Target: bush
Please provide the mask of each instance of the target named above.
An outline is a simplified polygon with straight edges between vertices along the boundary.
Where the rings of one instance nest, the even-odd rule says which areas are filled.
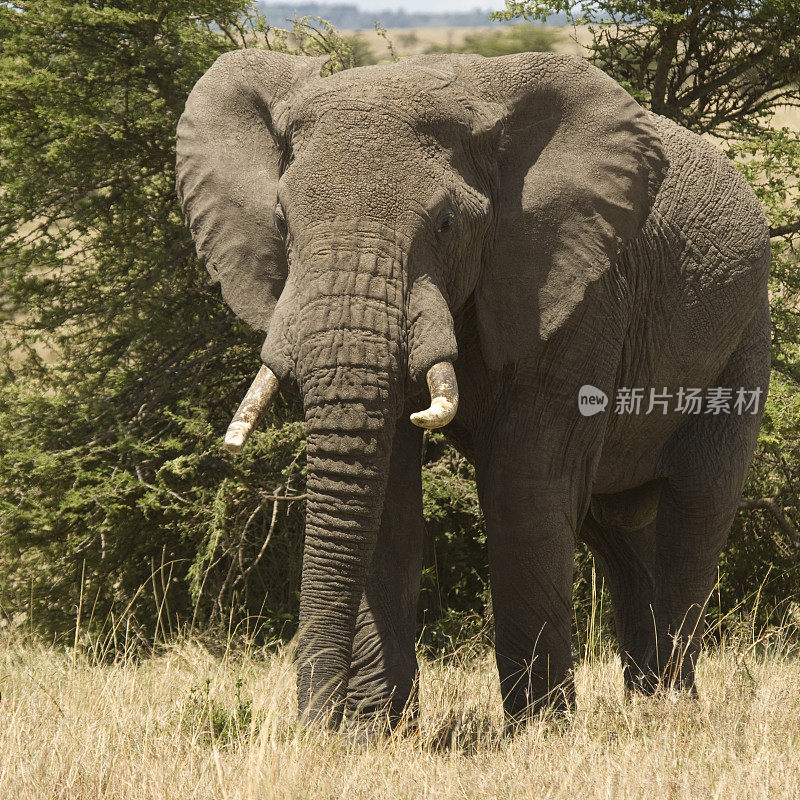
[[[276,634],[296,610],[302,516],[301,504],[282,497],[303,492],[303,431],[294,409],[279,404],[245,456],[232,461],[221,448],[220,437],[259,360],[260,337],[234,319],[198,263],[174,193],[174,141],[176,125],[189,90],[222,51],[260,41],[276,49],[332,54],[332,70],[351,64],[351,50],[328,26],[301,19],[292,33],[273,29],[257,18],[248,18],[246,0],[181,0],[152,7],[124,0],[101,4],[71,0],[36,0],[0,6],[0,208],[2,296],[2,366],[6,378],[0,391],[0,598],[6,618],[55,635],[72,630],[80,613],[98,626],[129,625],[147,642],[187,624],[257,615]]]
[[[174,134],[188,91],[222,51],[260,41],[277,50],[331,54],[333,70],[351,65],[359,54],[324,21],[297,20],[292,31],[273,28],[262,19],[246,17],[247,2],[175,2],[158,15],[123,0],[96,8],[92,2],[38,0],[0,8],[0,133],[2,321],[1,361],[6,379],[0,390],[0,603],[6,623],[72,640],[77,618],[87,633],[132,631],[149,644],[187,625],[234,624],[269,637],[292,634],[296,625],[304,508],[304,428],[297,408],[278,401],[243,456],[229,458],[220,437],[255,370],[262,337],[234,319],[196,259],[174,192]],[[463,491],[464,464],[449,478],[455,455],[440,444],[426,466],[427,515],[438,532],[436,568],[427,570],[425,618],[432,621],[482,608],[486,582],[477,501]]]

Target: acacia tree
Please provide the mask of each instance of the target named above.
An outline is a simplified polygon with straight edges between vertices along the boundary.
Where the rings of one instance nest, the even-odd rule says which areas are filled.
[[[294,610],[302,526],[300,504],[284,497],[301,493],[303,432],[289,409],[280,404],[246,456],[234,461],[223,452],[219,439],[257,359],[260,337],[235,320],[208,283],[182,219],[174,188],[174,133],[190,88],[221,52],[256,45],[332,56],[331,70],[350,64],[350,49],[328,26],[299,21],[292,35],[249,15],[247,0],[103,0],[22,0],[0,6],[0,309],[2,315],[0,413],[0,603],[7,618],[52,631],[74,628],[77,613],[113,630],[122,618],[149,640],[190,619],[253,613],[266,604],[265,615],[275,627]]]
[[[507,0],[507,9],[493,16],[505,19],[519,18],[543,20],[555,13],[565,13],[572,24],[589,26],[588,57],[626,87],[636,99],[655,111],[697,132],[725,136],[761,129],[763,119],[771,117],[777,105],[800,105],[800,49],[800,4],[795,0],[713,0],[709,2],[626,0],[602,0],[588,4],[564,0],[543,3],[538,0]]]
[[[763,619],[775,619],[790,609],[797,615],[796,595],[800,580],[800,378],[800,207],[798,203],[798,176],[800,172],[800,136],[796,130],[774,124],[776,112],[800,108],[800,2],[796,0],[713,0],[709,2],[622,0],[577,3],[570,0],[507,0],[507,9],[494,15],[499,18],[541,20],[554,13],[565,13],[573,24],[588,26],[587,58],[624,85],[640,103],[700,134],[713,136],[739,165],[761,200],[773,233],[773,264],[770,290],[773,324],[773,376],[757,452],[723,564],[718,613],[728,612],[759,587]]]

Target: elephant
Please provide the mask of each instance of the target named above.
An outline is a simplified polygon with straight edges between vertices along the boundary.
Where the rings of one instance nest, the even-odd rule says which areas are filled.
[[[571,642],[574,553],[579,538],[588,544],[609,589],[627,690],[653,693],[666,686],[693,693],[705,608],[755,447],[770,372],[769,231],[757,198],[737,169],[714,144],[640,106],[617,82],[582,58],[555,53],[523,53],[491,58],[462,54],[420,56],[332,73],[325,58],[248,49],[222,54],[191,91],[177,130],[176,189],[198,253],[234,314],[265,334],[259,373],[227,432],[228,446],[238,452],[278,387],[301,397],[307,432],[307,501],[296,658],[299,717],[308,724],[336,727],[344,721],[413,718],[418,709],[416,625],[425,535],[420,472],[424,429],[438,429],[473,463],[487,536],[496,661],[506,719],[513,725],[544,708],[567,710],[575,703]]]

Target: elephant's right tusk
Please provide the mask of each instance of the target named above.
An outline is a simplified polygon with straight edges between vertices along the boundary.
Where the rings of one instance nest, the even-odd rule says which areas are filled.
[[[448,361],[442,361],[431,367],[427,374],[427,381],[431,396],[431,403],[429,409],[411,414],[410,419],[416,426],[428,429],[435,429],[447,425],[454,417],[458,408],[459,395],[457,381],[452,363]]]
[[[239,406],[226,432],[224,443],[227,450],[232,453],[236,454],[240,453],[259,420],[270,404],[279,386],[278,379],[269,367],[262,365],[260,369]]]

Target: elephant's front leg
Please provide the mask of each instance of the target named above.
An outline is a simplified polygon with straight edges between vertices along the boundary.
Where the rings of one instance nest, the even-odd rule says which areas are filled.
[[[409,423],[405,412],[398,422],[393,447],[384,510],[372,567],[360,605],[356,627],[347,702],[347,715],[350,720],[369,727],[387,720],[393,728],[404,715],[413,716],[416,712],[417,661],[415,652],[417,608],[421,574],[425,531],[422,513],[421,464],[422,431]]]
[[[547,706],[563,711],[574,703],[571,645],[572,596],[574,539],[571,532],[563,524],[563,515],[559,512],[525,514],[526,513],[487,514],[492,598],[494,616],[496,656],[505,711],[510,720],[521,721],[529,714]]]
[[[487,526],[496,654],[505,711],[509,721],[522,721],[531,713],[545,707],[563,710],[572,706],[574,699],[571,646],[572,594],[577,506],[570,489],[559,490],[555,485],[538,488],[526,465],[528,459],[523,457],[503,458],[482,471],[482,502]]]

